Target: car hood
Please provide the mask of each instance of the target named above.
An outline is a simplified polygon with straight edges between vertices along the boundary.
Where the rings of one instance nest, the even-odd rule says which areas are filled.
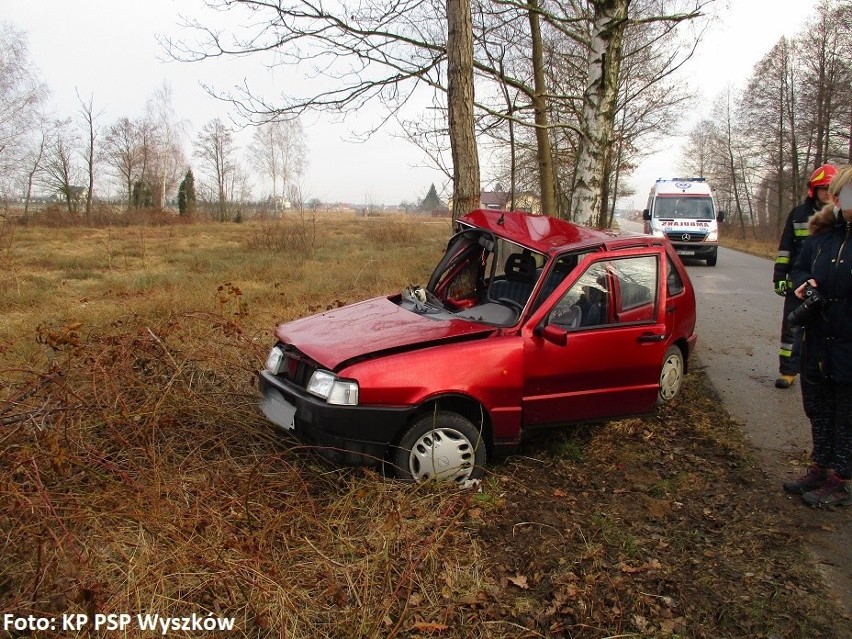
[[[277,328],[276,335],[280,341],[291,345],[324,367],[334,371],[344,362],[356,358],[431,346],[444,342],[464,340],[486,335],[495,332],[496,328],[457,318],[449,319],[437,319],[415,313],[401,307],[390,298],[381,297],[368,300],[283,324]]]

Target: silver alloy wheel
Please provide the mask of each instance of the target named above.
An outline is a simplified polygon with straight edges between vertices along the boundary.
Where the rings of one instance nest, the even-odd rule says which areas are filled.
[[[453,428],[444,427],[429,430],[416,439],[410,450],[409,457],[409,470],[412,478],[417,482],[429,479],[463,481],[469,478],[474,470],[475,452],[473,443],[461,432]]]
[[[679,348],[675,346],[669,348],[665,356],[660,376],[660,380],[659,399],[663,402],[667,402],[671,400],[678,394],[683,378],[683,357]]]

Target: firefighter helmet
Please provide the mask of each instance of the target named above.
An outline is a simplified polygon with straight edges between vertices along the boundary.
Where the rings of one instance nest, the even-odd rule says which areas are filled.
[[[823,187],[827,187],[835,176],[837,172],[836,168],[832,165],[828,164],[824,164],[816,169],[811,176],[808,185],[809,186],[808,195],[812,198],[815,188]]]

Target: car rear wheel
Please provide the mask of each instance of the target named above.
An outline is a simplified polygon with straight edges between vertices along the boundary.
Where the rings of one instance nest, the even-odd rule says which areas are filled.
[[[681,387],[684,376],[684,363],[683,354],[680,348],[676,346],[671,346],[666,353],[663,362],[660,375],[660,384],[657,401],[658,405],[666,404],[676,397]]]
[[[485,443],[480,429],[461,415],[451,412],[439,411],[426,414],[416,419],[403,435],[397,447],[393,450],[392,459],[398,478],[409,481],[424,481],[428,479],[462,481],[482,478],[486,456]]]

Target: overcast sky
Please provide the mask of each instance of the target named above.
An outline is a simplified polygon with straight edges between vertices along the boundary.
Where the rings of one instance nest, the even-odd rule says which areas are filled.
[[[180,15],[201,15],[203,2],[195,0],[0,0],[0,17],[28,34],[31,58],[51,92],[49,103],[56,116],[69,117],[79,110],[78,92],[85,98],[93,95],[96,112],[102,112],[100,122],[106,125],[122,117],[142,117],[146,103],[165,80],[172,86],[176,116],[188,120],[190,140],[211,118],[228,116],[228,106],[206,95],[199,82],[204,81],[225,90],[243,79],[270,90],[270,95],[281,92],[292,79],[281,73],[276,75],[250,59],[187,64],[168,61],[157,37],[181,38]],[[433,182],[440,191],[447,183],[442,173],[424,166],[427,162],[419,150],[398,139],[380,133],[364,144],[349,141],[351,131],[362,132],[372,122],[365,113],[339,126],[319,118],[304,121],[309,151],[309,164],[302,183],[305,199],[316,197],[324,201],[397,204],[422,198]],[[815,3],[801,0],[719,0],[720,17],[703,40],[697,57],[689,63],[689,76],[702,95],[691,112],[693,119],[708,115],[711,101],[729,83],[741,87],[755,65],[782,35],[792,35],[800,30]],[[664,150],[645,161],[629,181],[640,191],[633,205],[641,209],[641,200],[655,178],[678,173],[680,138],[668,138],[659,146]]]

